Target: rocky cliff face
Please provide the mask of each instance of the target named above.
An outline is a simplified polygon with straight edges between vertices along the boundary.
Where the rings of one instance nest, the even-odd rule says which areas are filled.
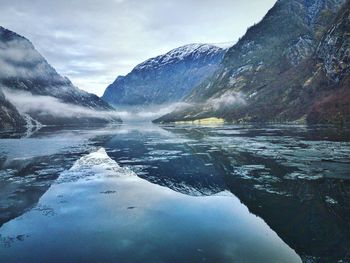
[[[268,121],[285,121],[306,120],[314,122],[315,118],[308,117],[315,104],[325,97],[325,91],[334,85],[328,79],[329,74],[324,75],[322,66],[318,64],[322,60],[315,53],[320,53],[322,44],[327,42],[325,35],[330,33],[329,29],[334,22],[345,1],[337,0],[279,0],[260,23],[249,29],[246,34],[236,45],[229,49],[219,69],[212,78],[198,86],[186,100],[190,106],[178,110],[161,118],[157,121],[164,122],[178,120],[191,120],[212,117],[218,117],[230,121],[251,121],[255,122]],[[339,49],[335,48],[323,52],[334,58],[333,52]],[[333,63],[321,64],[330,69],[337,66]],[[227,97],[231,98],[228,104]],[[328,121],[319,119],[323,122]]]
[[[102,98],[113,105],[133,106],[134,105],[157,105],[171,102],[175,102],[180,100],[191,92],[192,88],[200,83],[205,79],[211,76],[218,66],[224,56],[225,50],[215,46],[203,44],[191,44],[173,50],[163,55],[148,60],[135,67],[127,76],[119,76],[106,90]]]
[[[5,95],[8,103],[9,101],[17,107],[19,112],[23,114],[28,114],[43,124],[69,124],[86,123],[95,120],[105,122],[106,120],[102,118],[84,116],[79,116],[79,112],[71,116],[67,116],[64,111],[69,109],[69,106],[79,107],[91,111],[110,111],[114,109],[95,95],[83,91],[77,88],[66,78],[59,75],[48,63],[34,47],[30,41],[23,37],[7,29],[0,27],[0,87]],[[65,105],[62,110],[62,117],[59,113],[55,114],[45,111],[45,107],[39,107],[46,96],[59,105]],[[23,110],[21,103],[23,104],[23,98],[32,98],[32,106],[35,106],[33,100],[38,99],[37,107]],[[2,101],[0,106],[5,107],[4,101]],[[28,107],[28,101],[24,104]],[[3,112],[3,116],[7,115]]]
[[[341,11],[337,19],[336,20],[327,32],[318,47],[316,53],[316,55],[322,62],[326,71],[327,76],[331,79],[336,82],[340,82],[345,75],[349,73],[350,66],[349,61],[350,63],[350,17],[349,19],[350,12],[349,8],[350,6],[348,2]]]
[[[329,29],[323,38],[318,47],[315,54],[315,58],[317,71],[321,74],[326,81],[322,83],[317,83],[321,92],[319,99],[314,102],[308,115],[308,120],[311,122],[335,122],[346,123],[350,122],[350,50],[350,2],[347,2],[343,8],[339,13],[338,17]],[[311,83],[316,81],[315,74],[311,74]]]

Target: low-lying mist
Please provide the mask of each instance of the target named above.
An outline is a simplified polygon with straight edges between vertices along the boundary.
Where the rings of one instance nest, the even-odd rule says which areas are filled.
[[[178,102],[180,103],[175,103],[159,105],[137,106],[130,106],[116,107],[119,115],[122,119],[123,121],[130,122],[138,122],[151,121],[171,112],[173,112],[175,109],[187,107],[190,104]]]
[[[134,107],[124,108],[124,111],[118,111],[123,120],[130,121],[134,120],[143,121],[148,120],[150,121],[155,120],[161,117],[170,113],[180,113],[181,116],[185,118],[184,114],[192,112],[199,112],[203,111],[204,112],[213,113],[221,111],[233,109],[237,107],[246,105],[246,101],[245,97],[242,93],[229,91],[216,98],[212,98],[204,102],[195,103],[191,102],[181,102],[164,105],[154,106]]]
[[[221,110],[227,108],[243,105],[247,104],[246,103],[245,97],[242,93],[232,92],[227,92],[218,97],[208,100],[207,105],[213,107],[214,110]]]
[[[189,103],[183,103],[178,105],[173,109],[174,113],[179,113],[181,116],[185,113],[196,112],[197,115],[200,115],[200,113],[206,112],[210,114],[215,113],[222,111],[228,110],[232,110],[238,107],[246,105],[247,103],[245,95],[240,92],[228,91],[217,97],[211,98],[203,102]]]
[[[82,118],[87,117],[107,119],[112,119],[120,117],[116,111],[100,111],[90,108],[85,107],[62,102],[62,101],[57,98],[49,96],[33,95],[32,93],[23,91],[12,91],[8,89],[3,89],[6,99],[12,103],[17,109],[21,114],[25,114],[33,112],[39,113],[43,115],[50,115],[56,117],[62,117],[66,118],[75,117],[73,118],[80,117]]]
[[[187,109],[198,108],[208,112],[232,108],[241,105],[245,105],[246,101],[244,97],[241,93],[236,93],[224,94],[219,97],[211,99],[203,103],[182,103],[184,102],[161,105],[139,106],[117,107],[115,111],[103,111],[63,102],[57,98],[51,96],[33,95],[32,93],[24,91],[13,91],[5,87],[2,91],[7,99],[14,105],[21,114],[28,114],[33,113],[43,115],[49,115],[54,117],[67,118],[96,118],[100,119],[113,120],[121,118],[123,122],[149,122],[172,112],[185,112]]]
[[[42,114],[43,115],[50,115],[54,117],[75,118],[92,118],[111,119],[120,118],[125,122],[138,122],[151,121],[173,111],[175,108],[182,107],[188,104],[181,103],[177,103],[165,105],[151,106],[119,107],[114,111],[101,111],[94,109],[62,102],[62,101],[57,98],[51,96],[33,95],[32,93],[24,91],[14,91],[4,87],[2,90],[7,100],[13,104],[21,114],[29,114],[33,112]]]

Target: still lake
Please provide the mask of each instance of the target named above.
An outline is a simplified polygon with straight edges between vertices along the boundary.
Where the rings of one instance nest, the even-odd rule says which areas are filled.
[[[141,123],[131,123],[113,127],[80,130],[44,127],[40,130],[29,133],[2,133],[0,141],[0,262],[8,263],[71,262],[168,262],[232,262],[237,263],[350,262],[350,130],[345,128],[293,125],[270,125],[266,126],[240,125],[196,126],[191,125],[163,126]]]

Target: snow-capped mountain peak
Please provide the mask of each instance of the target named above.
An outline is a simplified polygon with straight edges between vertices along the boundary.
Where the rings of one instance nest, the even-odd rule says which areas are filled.
[[[172,50],[165,54],[149,59],[135,67],[134,70],[141,70],[149,68],[157,68],[165,65],[170,63],[174,63],[182,61],[188,58],[197,59],[202,56],[206,56],[215,55],[223,51],[223,49],[219,47],[213,45],[207,44],[200,44],[196,43],[194,44],[190,44],[176,48]]]

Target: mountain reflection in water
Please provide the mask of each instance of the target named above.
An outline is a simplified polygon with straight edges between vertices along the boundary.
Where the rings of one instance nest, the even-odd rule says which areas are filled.
[[[0,139],[0,207],[1,211],[0,222],[0,256],[8,262],[37,262],[38,258],[51,262],[76,261],[107,262],[158,262],[301,262],[300,257],[305,262],[336,262],[341,259],[349,261],[350,233],[350,159],[350,145],[349,130],[323,127],[289,126],[269,126],[265,127],[224,125],[218,126],[183,126],[123,125],[119,127],[94,130],[42,130],[26,138],[7,138]],[[97,157],[84,164],[85,160],[97,153]]]

